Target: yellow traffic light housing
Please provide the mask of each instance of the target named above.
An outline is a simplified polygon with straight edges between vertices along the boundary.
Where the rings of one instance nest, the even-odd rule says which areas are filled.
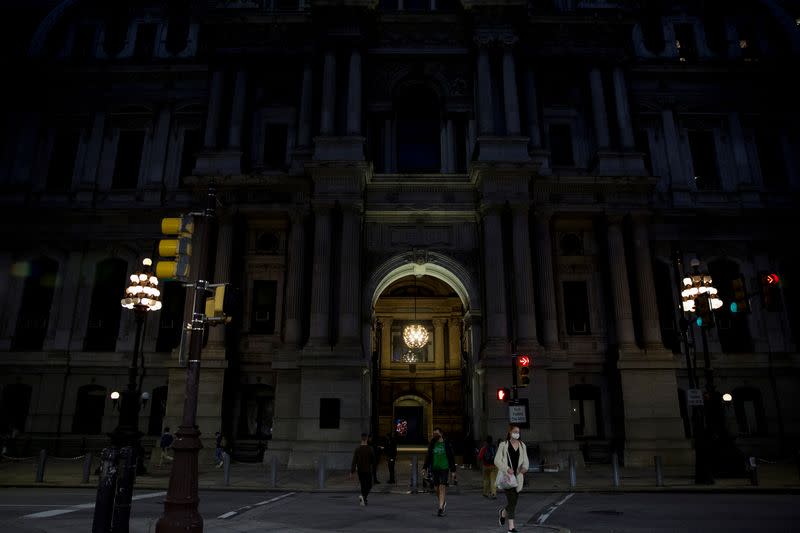
[[[173,259],[166,261],[159,261],[156,266],[156,275],[163,279],[175,279],[187,282],[190,272],[190,263],[192,252],[192,237],[194,229],[194,222],[191,214],[179,217],[162,218],[161,226],[162,234],[177,237],[169,239],[160,240],[158,246],[159,256]]]
[[[205,314],[210,324],[215,325],[222,323],[226,324],[230,322],[234,311],[235,297],[235,292],[233,287],[224,283],[223,285],[214,286],[214,295],[207,298],[205,304]]]

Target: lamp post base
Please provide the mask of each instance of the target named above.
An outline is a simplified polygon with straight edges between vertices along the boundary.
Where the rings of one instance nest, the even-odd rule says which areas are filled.
[[[158,521],[156,525],[156,533],[170,533],[203,532],[203,520],[198,510],[199,497],[198,492],[198,455],[202,445],[199,438],[201,434],[196,426],[192,427],[181,426],[176,433],[176,438],[173,445],[174,457],[168,492],[164,506],[164,514]]]

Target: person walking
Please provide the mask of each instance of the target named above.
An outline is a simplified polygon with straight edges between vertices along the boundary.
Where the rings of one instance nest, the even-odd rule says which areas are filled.
[[[225,444],[226,444],[224,437],[219,431],[215,433],[215,459],[216,467],[219,468],[223,465],[223,453]]]
[[[496,453],[496,449],[491,436],[487,436],[484,444],[478,454],[478,458],[482,466],[483,476],[483,497],[487,498],[496,499],[496,488],[497,468],[494,463]]]
[[[159,443],[161,452],[158,466],[161,467],[165,458],[169,461],[172,461],[172,457],[168,455],[168,449],[171,448],[174,441],[174,437],[171,433],[169,427],[165,427],[160,439]]]
[[[359,502],[361,506],[368,506],[368,495],[372,487],[373,475],[372,469],[375,463],[373,448],[368,444],[368,435],[362,432],[360,445],[355,449],[351,465],[350,479],[357,470],[361,493],[359,496]]]
[[[514,522],[518,496],[523,487],[524,475],[529,470],[529,462],[526,445],[520,438],[520,428],[515,425],[510,425],[506,440],[498,445],[494,461],[498,471],[496,485],[505,492],[507,503],[505,507],[498,509],[498,522],[501,526],[508,522],[508,531],[513,533],[517,532]]]
[[[437,516],[443,516],[447,505],[446,496],[446,490],[448,485],[450,473],[452,473],[453,481],[456,482],[456,464],[452,447],[449,441],[445,439],[441,428],[438,427],[434,429],[433,437],[428,448],[424,465],[424,470],[430,471],[433,485],[437,496],[438,508]]]
[[[372,481],[373,485],[380,483],[377,477],[377,468],[380,460],[381,450],[378,441],[373,434],[369,434],[368,439],[368,445],[373,449],[374,462],[372,472]]]
[[[389,477],[388,484],[396,484],[395,475],[395,470],[397,455],[397,440],[396,433],[394,431],[387,433],[387,437],[385,449]]]

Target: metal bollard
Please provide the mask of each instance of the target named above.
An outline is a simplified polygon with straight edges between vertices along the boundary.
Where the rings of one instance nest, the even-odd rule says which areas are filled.
[[[89,480],[93,458],[93,454],[91,452],[87,452],[84,459],[82,481],[82,483],[89,483]]]
[[[319,489],[324,489],[325,487],[326,473],[325,456],[321,454],[319,458],[318,471],[318,475]]]
[[[411,460],[410,485],[411,493],[415,495],[418,491],[418,458],[415,454]]]
[[[277,456],[271,456],[271,488],[277,488],[278,472],[278,460]]]
[[[224,452],[222,453],[223,459],[223,468],[224,486],[230,486],[230,480],[231,458],[229,453]]]
[[[101,459],[99,479],[93,518],[92,533],[107,533],[111,527],[114,497],[114,492],[116,485],[118,475],[116,462],[118,453],[116,448],[103,448],[101,455]]]
[[[120,449],[119,457],[121,465],[113,506],[113,514],[111,528],[111,533],[128,533],[131,510],[132,494],[136,475],[137,459],[136,449],[134,447],[126,446]]]
[[[611,457],[612,461],[612,465],[613,487],[618,488],[620,483],[619,474],[619,464],[617,452],[613,452]]]
[[[44,474],[47,457],[47,452],[44,448],[40,452],[38,461],[35,481],[38,483],[42,483],[44,479]]]
[[[750,484],[753,486],[759,486],[757,458],[755,457],[749,457],[748,468],[750,476]]]
[[[664,486],[663,479],[662,460],[661,456],[655,456],[654,458],[656,478],[656,486],[660,487]]]
[[[576,468],[575,459],[573,455],[569,455],[569,480],[570,488],[573,489],[575,488],[577,483],[576,478]]]

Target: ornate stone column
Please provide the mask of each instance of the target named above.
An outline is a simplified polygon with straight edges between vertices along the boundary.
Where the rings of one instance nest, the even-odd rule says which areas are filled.
[[[206,150],[216,148],[217,144],[217,136],[219,128],[221,108],[221,101],[224,78],[222,70],[216,70],[212,76],[207,112],[206,127],[204,137],[204,146]]]
[[[550,222],[553,213],[550,211],[537,209],[535,215],[536,219],[535,230],[535,240],[536,246],[538,295],[540,299],[540,310],[542,314],[542,325],[543,329],[541,337],[544,345],[549,348],[556,348],[558,344],[558,326],[555,293],[555,285],[553,265],[553,252],[550,228]]]
[[[229,283],[231,278],[230,274],[233,249],[233,241],[234,225],[231,216],[224,216],[219,221],[213,283]],[[217,357],[225,358],[225,325],[218,325],[210,328],[208,340],[207,350],[216,352]]]
[[[610,144],[609,129],[605,101],[602,77],[600,70],[597,68],[590,69],[590,83],[592,104],[593,116],[597,139],[599,149],[607,149]]]
[[[361,86],[362,82],[361,69],[361,55],[359,49],[355,48],[351,52],[349,68],[348,89],[347,116],[347,135],[361,135]]]
[[[334,50],[329,49],[325,52],[323,72],[323,87],[321,117],[321,135],[328,136],[334,134],[335,106],[336,74],[336,58]]]
[[[533,69],[529,67],[526,71],[525,86],[526,84],[526,94],[528,101],[526,108],[526,116],[528,124],[528,134],[530,138],[530,143],[533,148],[540,148],[542,146],[537,94],[535,76]]]
[[[645,215],[635,215],[633,219],[634,223],[634,234],[633,238],[635,251],[635,261],[637,272],[637,283],[644,347],[648,349],[658,349],[663,348],[660,327],[651,255],[650,251],[647,221]]]
[[[305,209],[298,208],[290,210],[290,224],[287,286],[285,303],[286,309],[286,322],[284,334],[284,342],[291,347],[297,347],[301,339],[301,307],[303,287],[303,272],[305,241]]]
[[[435,366],[437,370],[442,370],[447,368],[447,355],[445,351],[444,335],[446,320],[442,318],[433,318],[432,320],[434,328],[434,354]]]
[[[228,141],[229,148],[236,150],[241,150],[243,124],[247,89],[247,72],[243,69],[237,72],[234,91],[231,113],[231,117]]]
[[[315,220],[314,249],[310,322],[310,338],[309,343],[314,346],[329,346],[330,271],[331,211],[332,205],[325,203],[314,204]]]
[[[313,84],[313,76],[312,59],[306,56],[304,64],[301,91],[301,96],[298,126],[298,139],[297,141],[298,147],[309,147],[311,144],[312,126]]]
[[[608,252],[612,287],[611,287],[615,318],[617,337],[617,341],[622,352],[626,348],[630,349],[635,347],[635,338],[629,289],[624,242],[621,224],[622,216],[613,215],[608,217]]]
[[[449,339],[448,356],[448,365],[450,369],[461,369],[461,319],[458,317],[450,317],[448,320],[448,334]]]
[[[536,332],[535,301],[533,287],[533,277],[530,248],[529,221],[529,205],[525,204],[512,204],[513,220],[513,246],[516,304],[517,325],[516,338],[518,350],[527,350],[538,344]]]
[[[486,335],[487,345],[493,345],[495,351],[503,351],[508,337],[506,315],[505,289],[503,255],[501,215],[501,207],[497,205],[486,205],[482,207],[483,215],[484,263],[484,272],[486,292],[486,303],[485,307],[487,330]]]
[[[623,148],[627,150],[633,149],[635,145],[627,93],[627,87],[624,74],[620,67],[613,68],[613,75],[616,109],[617,119],[620,130],[620,140]]]
[[[361,258],[361,207],[353,202],[342,206],[341,270],[339,300],[339,344],[357,344],[359,336],[359,317]]]
[[[389,317],[380,317],[379,320],[381,324],[381,331],[380,364],[382,369],[389,369],[392,361],[392,337],[391,339],[392,332],[393,318]]]
[[[491,74],[489,52],[487,46],[488,42],[484,39],[476,39],[479,48],[478,51],[477,68],[478,76],[478,100],[479,122],[479,135],[490,135],[494,134],[494,123],[493,114],[492,95]]]
[[[516,136],[520,135],[519,105],[513,51],[513,45],[517,40],[516,36],[510,36],[504,41],[503,56],[503,73],[504,103],[506,130],[507,135],[512,136]]]

